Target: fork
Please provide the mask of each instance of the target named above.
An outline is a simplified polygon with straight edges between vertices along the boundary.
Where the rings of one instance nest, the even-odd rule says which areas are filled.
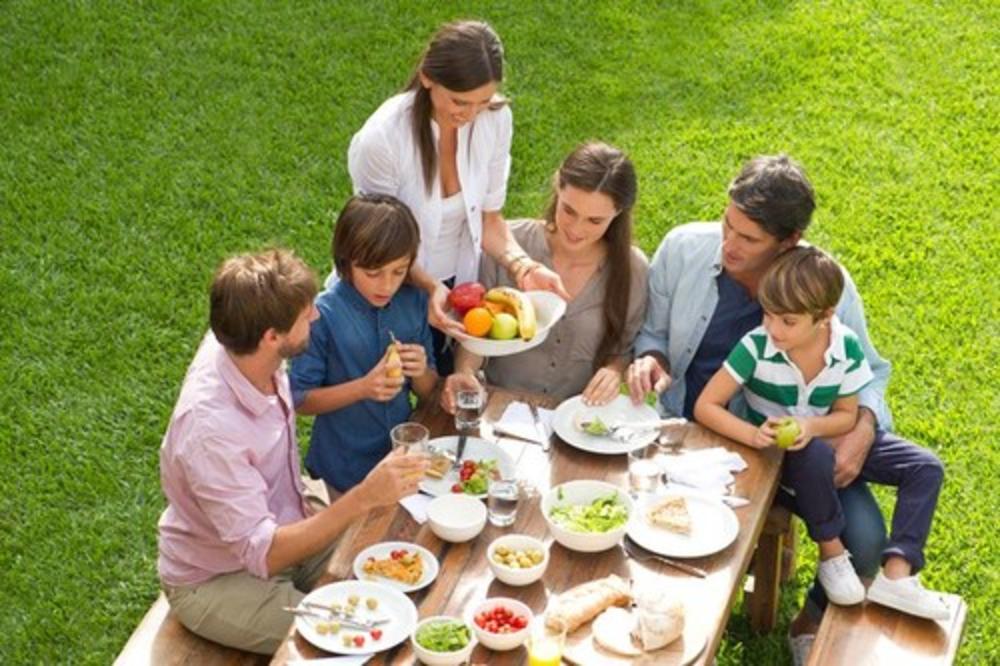
[[[640,546],[626,535],[621,543],[624,554],[628,557],[640,561],[655,560],[700,578],[705,578],[708,574],[705,570],[686,563],[682,562],[653,553]]]

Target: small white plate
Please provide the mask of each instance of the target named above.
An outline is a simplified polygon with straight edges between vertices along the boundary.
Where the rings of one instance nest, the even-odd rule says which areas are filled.
[[[695,558],[710,555],[725,549],[735,540],[739,532],[739,522],[733,510],[719,500],[703,495],[670,491],[669,495],[682,495],[686,500],[692,527],[691,534],[685,535],[651,525],[646,519],[646,509],[651,503],[667,495],[646,496],[639,499],[635,513],[628,524],[627,534],[638,544],[648,550],[666,556],[682,558]]]
[[[295,617],[296,630],[309,642],[324,651],[347,655],[365,655],[388,649],[406,640],[415,628],[418,617],[416,606],[405,594],[391,588],[366,581],[352,581],[348,580],[325,585],[310,592],[299,605],[300,609],[308,610],[306,602],[327,606],[334,602],[345,603],[349,595],[356,595],[362,599],[357,611],[358,619],[390,618],[389,622],[378,625],[383,633],[379,640],[374,640],[368,632],[345,627],[337,634],[319,634],[315,626],[323,621],[313,616],[299,615]],[[343,644],[344,633],[364,635],[365,641],[361,647],[348,647]],[[368,610],[363,601],[368,598],[378,599],[378,607],[372,611]]]
[[[425,587],[434,581],[439,571],[439,564],[435,556],[428,550],[416,544],[407,542],[381,542],[365,549],[356,556],[353,563],[353,572],[359,581],[369,582],[398,590],[405,593],[415,591]],[[416,583],[411,585],[394,579],[371,575],[364,571],[363,566],[369,557],[380,559],[388,558],[393,550],[401,549],[416,551],[420,556],[423,563],[423,576]]]
[[[474,437],[468,437],[462,458],[476,461],[496,459],[502,479],[513,479],[515,475],[515,464],[507,452],[493,442]],[[420,490],[435,497],[451,493],[452,486],[459,481],[459,469],[450,469],[442,479],[424,478],[419,485]],[[459,438],[455,436],[435,438],[429,442],[428,447],[449,451],[456,453]],[[471,497],[486,498],[486,493],[470,494]]]
[[[456,333],[452,334],[464,347],[474,354],[485,357],[511,355],[531,349],[541,344],[546,338],[551,328],[565,313],[567,305],[566,301],[551,292],[543,291],[530,291],[525,292],[535,308],[537,324],[536,334],[530,341],[519,338],[508,340],[499,340],[472,336],[465,333]],[[456,315],[452,312],[452,318],[458,320]]]
[[[597,416],[607,425],[635,422],[645,422],[659,420],[659,416],[654,408],[643,403],[637,406],[633,405],[629,397],[620,395],[608,404],[601,406],[588,406],[583,403],[581,395],[568,398],[558,406],[553,417],[553,426],[557,435],[568,444],[576,448],[593,453],[609,455],[623,454],[651,443],[658,437],[658,430],[654,429],[638,432],[628,443],[608,436],[594,436],[581,431],[575,424],[577,414],[583,415],[586,420]]]

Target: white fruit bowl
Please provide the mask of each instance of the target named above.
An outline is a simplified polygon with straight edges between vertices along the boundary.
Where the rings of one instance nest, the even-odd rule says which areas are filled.
[[[537,328],[535,336],[529,341],[518,338],[507,340],[499,340],[472,336],[465,333],[452,334],[467,350],[477,355],[485,357],[511,355],[531,349],[543,343],[551,328],[565,313],[567,304],[562,298],[550,292],[544,291],[527,291],[525,293],[534,306],[536,314]],[[456,321],[460,321],[456,315],[452,314]]]
[[[544,495],[541,504],[543,516],[556,541],[568,549],[581,552],[598,552],[612,548],[621,540],[627,529],[628,523],[635,511],[633,502],[627,492],[612,484],[594,480],[577,480],[567,482],[553,488]],[[555,522],[550,514],[554,506],[590,504],[593,500],[613,492],[617,493],[619,503],[625,506],[628,518],[619,526],[606,532],[576,532],[563,527]]]
[[[445,541],[456,543],[468,541],[476,537],[483,529],[487,520],[487,510],[482,500],[463,494],[448,494],[439,496],[430,502],[427,508],[427,515],[429,524],[433,533]]]
[[[475,607],[467,623],[471,625],[479,642],[489,649],[496,651],[508,651],[518,648],[527,640],[534,616],[530,608],[522,602],[511,598],[496,597],[488,599]],[[503,607],[525,618],[526,622],[525,626],[518,630],[512,630],[507,633],[494,633],[478,626],[475,621],[476,616],[483,612],[491,612],[498,607]]]

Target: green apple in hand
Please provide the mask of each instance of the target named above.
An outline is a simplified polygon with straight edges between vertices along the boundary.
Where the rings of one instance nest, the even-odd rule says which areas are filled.
[[[779,421],[775,429],[775,442],[779,448],[788,448],[793,446],[801,431],[798,423],[793,417],[785,417]]]

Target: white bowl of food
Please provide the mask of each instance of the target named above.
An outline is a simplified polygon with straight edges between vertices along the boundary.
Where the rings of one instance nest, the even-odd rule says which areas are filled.
[[[456,543],[468,541],[476,537],[483,529],[487,520],[487,509],[482,501],[467,494],[444,494],[432,500],[427,507],[427,515],[429,524],[433,533],[445,541]]]
[[[478,641],[491,650],[500,651],[512,650],[522,645],[528,638],[533,615],[531,610],[526,604],[511,598],[498,597],[485,600],[474,608],[471,619],[472,626]]]
[[[605,482],[593,480],[575,480],[556,486],[544,495],[541,505],[543,515],[556,541],[571,550],[582,552],[599,552],[615,546],[625,534],[629,520],[634,512],[634,503],[627,493],[616,486]]]
[[[466,349],[475,354],[486,357],[511,355],[533,348],[544,342],[551,328],[565,313],[567,305],[558,295],[545,291],[528,291],[520,293],[530,302],[533,309],[536,322],[534,335],[529,339],[524,339],[518,330],[514,337],[507,339],[497,339],[489,337],[479,337],[463,332],[452,334]],[[457,321],[462,322],[462,318],[452,311],[452,315]],[[513,315],[515,319],[520,324],[519,316]]]
[[[496,538],[489,546],[487,552],[488,564],[495,577],[504,583],[514,586],[524,586],[532,584],[541,578],[546,570],[550,559],[548,546],[541,540],[524,534],[510,534]]]
[[[421,621],[417,624],[411,637],[411,644],[418,659],[428,666],[456,666],[465,662],[471,654],[476,643],[473,637],[473,631],[469,624],[460,618],[448,616],[432,616]]]

